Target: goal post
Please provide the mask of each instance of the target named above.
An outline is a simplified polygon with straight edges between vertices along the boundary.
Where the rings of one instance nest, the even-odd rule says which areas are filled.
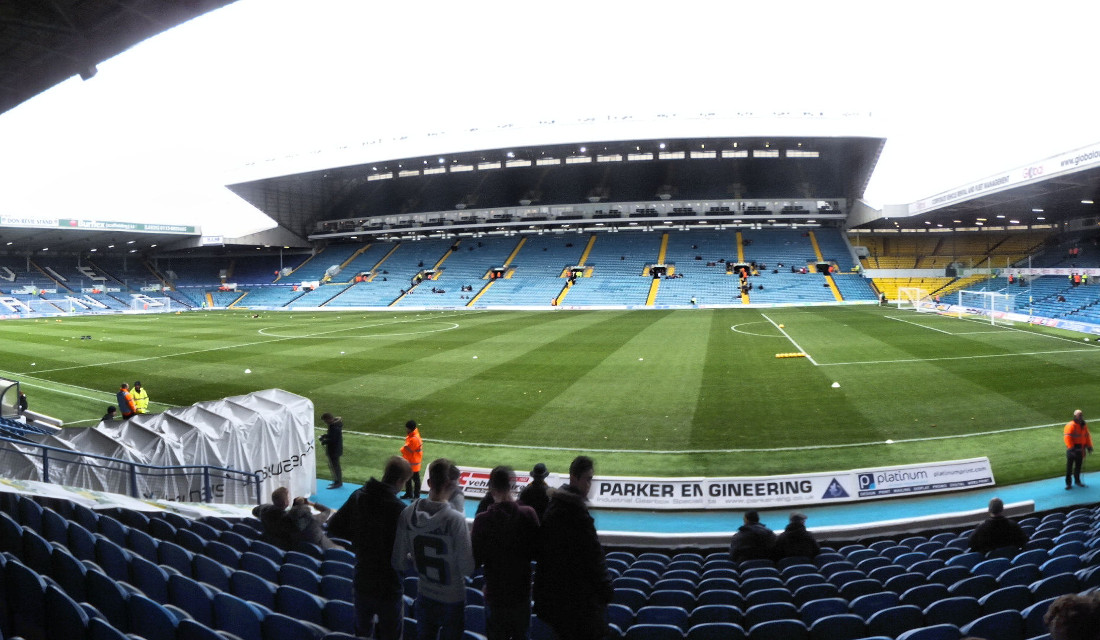
[[[959,290],[958,295],[958,305],[959,317],[963,319],[976,319],[989,322],[995,325],[1007,325],[1012,323],[1004,316],[1009,313],[1014,312],[1016,295],[989,291],[977,291]]]
[[[143,296],[134,296],[131,300],[130,309],[134,311],[140,311],[152,313],[162,313],[169,312],[173,310],[172,298],[164,297]]]
[[[897,303],[898,309],[907,309],[914,310],[918,312],[936,312],[935,304],[931,297],[925,289],[916,287],[899,287],[897,290]]]

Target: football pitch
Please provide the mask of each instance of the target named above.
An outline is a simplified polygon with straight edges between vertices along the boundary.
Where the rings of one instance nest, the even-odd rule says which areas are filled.
[[[275,387],[311,398],[317,410],[345,418],[345,477],[357,482],[379,473],[386,457],[398,452],[408,418],[420,422],[427,460],[445,455],[468,467],[508,464],[523,470],[540,461],[561,472],[578,452],[592,455],[603,475],[676,476],[760,475],[833,470],[988,456],[999,484],[1058,476],[1065,471],[1061,429],[1076,407],[1090,417],[1100,375],[1100,349],[1081,335],[1025,325],[1005,326],[884,307],[849,307],[614,311],[272,312],[216,312],[0,321],[0,375],[20,381],[33,409],[57,417],[76,428],[97,423],[121,382],[143,381],[155,411]],[[329,476],[321,456],[318,475]]]

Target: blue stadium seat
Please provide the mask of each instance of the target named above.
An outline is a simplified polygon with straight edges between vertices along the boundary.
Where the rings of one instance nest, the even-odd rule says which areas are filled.
[[[785,580],[785,587],[793,592],[802,587],[811,584],[829,584],[823,575],[815,572],[813,573],[807,573],[791,576]]]
[[[814,574],[818,573],[817,567],[809,562],[789,564],[781,568],[780,572],[780,576],[785,582],[796,576]],[[795,558],[789,558],[791,561]]]
[[[696,604],[696,596],[691,591],[670,589],[669,590],[659,589],[655,584],[655,590],[650,594],[648,604],[655,606],[674,606],[682,608],[689,612],[695,608]]]
[[[634,610],[624,604],[610,603],[605,610],[605,617],[607,622],[615,625],[622,629],[628,629],[634,622]]]
[[[746,603],[749,607],[759,604],[775,602],[794,602],[793,594],[784,587],[755,590],[746,594]]]
[[[701,606],[711,604],[719,604],[732,605],[744,609],[746,604],[744,598],[738,591],[718,589],[712,589],[700,593],[697,602],[697,606]]]
[[[145,595],[156,602],[163,603],[168,602],[168,574],[162,567],[139,556],[134,556],[130,562],[130,583]]]
[[[995,577],[988,575],[976,575],[963,579],[955,583],[948,588],[949,592],[954,596],[969,596],[977,599],[996,589],[998,585]]]
[[[132,638],[102,618],[89,616],[87,631],[87,636],[88,640],[130,640]]]
[[[304,622],[287,615],[276,613],[271,613],[264,616],[261,627],[264,638],[283,640],[316,640],[324,634],[325,630],[321,627]]]
[[[960,566],[970,570],[977,564],[985,560],[985,554],[978,552],[970,552],[955,556],[945,562],[947,566]]]
[[[798,611],[800,619],[809,627],[817,620],[821,618],[838,614],[849,612],[848,604],[843,598],[824,598],[817,600],[813,600],[806,603],[799,607]]]
[[[208,541],[205,550],[205,555],[232,570],[236,570],[239,566],[240,560],[242,553],[232,546],[216,541]]]
[[[969,596],[945,598],[932,603],[923,611],[926,625],[950,624],[960,627],[981,616],[982,612],[981,606],[977,599]]]
[[[285,585],[278,587],[276,594],[276,604],[274,608],[276,612],[283,613],[314,624],[324,625],[324,611],[325,601],[319,597],[297,588]]]
[[[946,566],[946,562],[941,559],[935,558],[929,558],[915,563],[909,567],[909,571],[927,576],[933,572]]]
[[[104,537],[97,537],[96,542],[96,562],[108,576],[117,581],[130,581],[129,567],[130,557],[129,552],[119,545]]]
[[[928,581],[942,584],[946,586],[952,585],[959,581],[971,576],[971,572],[967,567],[961,566],[945,566],[944,568],[934,571],[927,576]]]
[[[487,633],[486,626],[486,614],[485,607],[481,605],[466,605],[464,610],[465,628],[468,631],[472,631],[483,635]]]
[[[689,615],[688,611],[681,607],[671,606],[661,606],[647,605],[635,612],[635,625],[669,625],[677,627],[682,631],[686,628]]]
[[[68,531],[69,521],[51,509],[44,509],[41,515],[41,529],[39,529],[40,534],[46,539],[51,542],[56,542],[63,545],[67,544],[68,540]]]
[[[930,578],[922,574],[913,572],[896,575],[886,580],[883,586],[884,589],[900,595],[911,588],[928,583]]]
[[[1043,577],[1037,565],[1025,563],[1009,568],[997,577],[997,583],[1003,587],[1017,585],[1028,585],[1039,580]]]
[[[865,579],[868,578],[866,574],[860,571],[853,569],[834,572],[834,573],[827,575],[827,580],[839,588],[848,582]]]
[[[1057,597],[1051,597],[1037,601],[1020,612],[1023,619],[1025,637],[1030,638],[1047,632],[1047,626],[1044,621],[1044,617],[1050,606]]]
[[[746,640],[748,636],[742,627],[736,623],[718,622],[710,622],[697,625],[690,627],[685,637],[688,640]]]
[[[51,553],[51,567],[50,576],[65,592],[79,602],[87,600],[86,591],[86,576],[87,570],[84,564],[74,557],[63,547],[57,547]],[[0,630],[4,626],[0,624]]]
[[[80,560],[88,560],[95,561],[95,552],[96,538],[93,534],[83,527],[75,523],[71,523],[68,531],[69,537],[68,549],[74,557]]]
[[[129,596],[128,603],[128,616],[130,632],[147,640],[176,640],[177,620],[166,608],[146,596],[134,593]]]
[[[769,603],[756,605],[744,610],[743,626],[751,631],[755,626],[764,622],[783,619],[796,620],[800,620],[798,610],[793,604],[784,602]]]
[[[48,574],[51,568],[51,559],[53,547],[49,541],[30,528],[23,528],[23,543],[22,553],[18,555],[22,562],[34,571],[44,575]]]
[[[635,576],[624,576],[626,575],[612,579],[612,586],[615,588],[628,588],[640,591],[646,594],[650,593],[653,589],[652,582],[644,578]]]
[[[202,582],[219,591],[230,591],[230,579],[232,572],[230,568],[204,555],[197,555],[193,558],[191,577],[198,581]]]
[[[1052,596],[1056,596],[1079,591],[1079,583],[1075,574],[1071,573],[1063,573],[1047,577],[1029,585],[1035,601],[1043,600]]]
[[[321,597],[331,600],[340,600],[348,602],[354,602],[354,582],[344,577],[331,575],[321,577],[319,585]],[[310,589],[302,589],[308,591]]]
[[[236,550],[242,554],[251,550],[252,539],[246,537],[235,531],[220,531],[217,541],[227,545]]]
[[[230,593],[244,600],[261,605],[272,610],[287,611],[276,608],[276,585],[253,573],[246,571],[237,571],[232,574],[230,580]]]
[[[612,603],[620,604],[628,607],[631,611],[635,611],[643,606],[647,603],[648,598],[645,592],[636,589],[617,587],[613,589]]]
[[[213,599],[213,605],[215,624],[216,629],[234,634],[243,640],[264,640],[262,630],[263,612],[255,606],[233,595],[225,593],[216,593]]]
[[[168,576],[168,598],[167,602],[185,611],[191,618],[208,627],[212,627],[215,623],[212,602],[215,591],[210,589],[194,579],[177,574]]]
[[[857,561],[856,568],[860,571],[867,573],[874,569],[894,564],[891,559],[876,555],[875,555],[873,551],[868,550],[868,552],[872,554],[870,557]]]
[[[869,578],[859,580],[854,580],[843,584],[840,588],[840,593],[841,597],[849,601],[861,596],[879,592],[883,590],[883,585],[880,581]]]
[[[324,626],[334,631],[344,633],[353,634],[355,630],[355,613],[353,603],[335,600],[329,600],[324,605],[323,616]]]
[[[242,554],[239,563],[238,567],[241,571],[245,571],[256,575],[263,579],[273,583],[278,583],[279,579],[279,566],[273,561],[259,554],[250,551]]]
[[[57,586],[50,584],[45,587],[43,604],[45,627],[45,636],[49,638],[80,639],[86,636],[89,617],[83,608],[72,598]]]
[[[1021,611],[1033,603],[1031,591],[1024,585],[1018,584],[1000,588],[979,599],[983,615],[1003,610],[1012,610]]]
[[[208,540],[204,538],[194,531],[187,529],[179,529],[176,538],[176,543],[193,553],[204,553]]]
[[[294,586],[310,593],[320,594],[320,577],[315,573],[306,568],[299,565],[285,564],[278,567],[278,583],[286,585]]]
[[[688,623],[689,628],[697,625],[709,623],[720,622],[740,624],[743,619],[743,613],[739,608],[731,605],[705,605],[697,607],[689,613]]]
[[[705,566],[704,570],[701,574],[701,580],[713,578],[728,578],[736,581],[740,579],[740,575],[734,567],[730,566],[715,566],[720,563],[710,561]],[[727,561],[731,565],[733,563]]]
[[[818,619],[809,628],[811,640],[858,640],[866,635],[866,625],[863,618],[854,614],[837,614]]]
[[[661,575],[661,580],[686,580],[694,586],[700,581],[701,577],[699,571],[692,569],[673,569],[669,568]],[[657,583],[654,588],[660,588]]]
[[[749,633],[750,640],[809,640],[809,631],[801,620],[791,619],[779,619],[760,623],[750,628]]]
[[[127,532],[126,548],[130,550],[133,555],[141,556],[152,562],[157,562],[159,541],[142,530],[131,527]]]
[[[870,570],[866,576],[880,581],[884,583],[891,578],[908,573],[905,567],[895,564],[888,564]]]
[[[1025,640],[1024,629],[1024,622],[1020,612],[1013,610],[1006,610],[982,616],[961,628],[963,635],[984,638],[994,638],[998,640]]]
[[[810,584],[800,587],[794,591],[793,595],[794,603],[801,605],[814,600],[839,597],[840,591],[837,587],[832,584],[827,582]]]
[[[987,575],[995,577],[999,575],[1011,567],[1011,561],[1007,558],[993,558],[978,563],[973,566],[971,570],[974,575]]]
[[[702,578],[696,586],[695,590],[698,594],[707,590],[716,589],[739,590],[740,586],[736,579],[728,578],[710,577],[708,578]]]
[[[900,598],[898,594],[891,591],[883,591],[860,596],[854,599],[849,602],[850,611],[868,620],[873,614],[880,610],[898,606],[900,603]]]
[[[191,575],[192,560],[195,555],[181,546],[172,542],[162,540],[158,546],[158,564],[166,565],[179,572],[184,575]]]
[[[684,635],[681,629],[673,625],[659,624],[636,624],[627,630],[624,637],[628,640],[682,640]]]
[[[897,636],[896,640],[959,640],[962,636],[959,628],[953,625],[945,624],[941,624],[912,629]]]
[[[128,631],[128,623],[127,604],[130,594],[116,582],[100,571],[89,569],[86,575],[86,591],[89,603],[113,626],[123,631]]]
[[[354,579],[354,565],[342,561],[330,560],[322,560],[320,564],[318,572],[322,575],[337,575],[350,579]]]
[[[1080,555],[1063,555],[1059,556],[1055,556],[1043,563],[1039,568],[1042,577],[1048,577],[1062,573],[1071,573],[1076,571],[1081,568],[1082,564]]]
[[[923,611],[928,606],[934,602],[943,598],[952,597],[947,587],[938,583],[930,583],[911,588],[907,590],[900,595],[900,600],[902,604],[908,604],[916,606]]]
[[[1019,552],[1011,561],[1012,566],[1019,566],[1025,564],[1030,564],[1038,566],[1049,559],[1049,553],[1044,549],[1033,549],[1027,551]]]
[[[916,606],[903,604],[879,611],[866,618],[868,633],[894,638],[909,630],[924,626],[924,618],[922,610]]]

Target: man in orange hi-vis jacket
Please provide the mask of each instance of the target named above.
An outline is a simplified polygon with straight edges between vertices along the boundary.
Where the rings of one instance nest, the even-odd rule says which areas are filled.
[[[1078,486],[1085,487],[1081,479],[1081,470],[1086,451],[1092,454],[1093,448],[1091,436],[1081,410],[1076,410],[1071,421],[1064,427],[1064,441],[1066,448],[1066,490],[1071,489],[1073,481]]]
[[[412,472],[412,477],[407,481],[405,493],[401,498],[414,500],[420,497],[421,487],[420,469],[423,456],[422,447],[422,440],[417,427],[417,423],[412,419],[405,424],[407,432],[405,443],[401,449],[401,454],[404,459],[409,462]]]

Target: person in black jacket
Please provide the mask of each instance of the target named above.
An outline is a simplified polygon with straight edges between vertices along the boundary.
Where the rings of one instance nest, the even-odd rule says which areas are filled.
[[[796,512],[790,515],[789,522],[784,531],[779,534],[775,540],[774,555],[777,560],[788,557],[803,557],[813,559],[820,551],[820,546],[814,537],[805,527],[806,515]]]
[[[776,534],[759,522],[759,515],[756,510],[746,511],[743,517],[744,523],[732,537],[730,547],[731,559],[735,562],[753,559],[771,559],[773,552]]]
[[[544,515],[550,499],[554,492],[553,488],[548,487],[545,479],[548,475],[548,471],[544,463],[539,462],[535,465],[530,473],[531,482],[519,493],[518,502],[533,508],[541,521]]]
[[[613,593],[602,547],[598,539],[593,519],[588,510],[587,496],[591,488],[594,471],[593,461],[586,456],[577,456],[570,466],[570,481],[555,492],[548,505],[539,533],[538,563],[534,584],[534,611],[560,638],[572,640],[601,640],[608,631],[604,615]]]
[[[340,463],[343,447],[343,438],[342,434],[343,426],[342,419],[330,413],[324,413],[321,418],[328,426],[327,432],[321,436],[321,443],[325,448],[328,460],[333,477],[333,481],[326,489],[333,489],[342,487],[342,472]]]
[[[406,505],[396,495],[412,475],[409,463],[397,455],[387,460],[381,481],[372,477],[366,485],[352,493],[348,500],[328,521],[328,530],[330,535],[351,540],[356,554],[355,588],[356,635],[360,637],[373,637],[379,640],[394,640],[402,638],[403,610],[403,587],[401,576],[392,568],[391,559],[398,520]],[[372,618],[378,615],[378,621],[375,626]]]
[[[972,551],[986,552],[1003,547],[1024,547],[1028,541],[1027,535],[1018,524],[1003,515],[1004,503],[1000,498],[993,497],[988,504],[989,518],[979,525],[972,533],[969,539],[969,546]]]

